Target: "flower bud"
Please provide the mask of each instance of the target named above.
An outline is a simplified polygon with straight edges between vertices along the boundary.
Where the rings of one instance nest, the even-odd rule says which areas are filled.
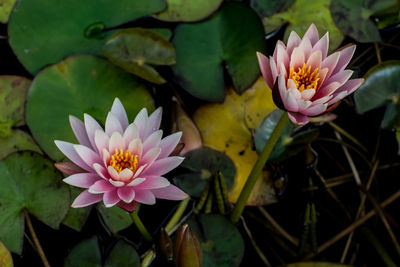
[[[174,255],[177,267],[201,267],[203,264],[203,254],[202,249],[200,243],[195,234],[186,223],[181,228],[178,234],[175,241],[175,251]]]
[[[170,261],[173,259],[173,244],[171,239],[168,234],[163,227],[160,232],[159,243],[159,251],[162,256],[165,260]]]

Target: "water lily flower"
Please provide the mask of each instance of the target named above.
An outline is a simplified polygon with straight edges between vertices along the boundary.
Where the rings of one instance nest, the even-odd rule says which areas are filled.
[[[84,172],[74,173],[63,180],[68,184],[86,189],[72,203],[73,208],[84,207],[99,202],[103,200],[105,207],[111,207],[116,205],[130,212],[134,210],[138,202],[151,205],[155,203],[156,198],[174,200],[181,200],[186,198],[187,194],[169,182],[163,175],[175,168],[183,161],[183,157],[169,156],[178,143],[181,137],[181,131],[162,138],[163,131],[159,130],[162,113],[162,109],[158,108],[149,117],[145,107],[138,113],[134,121],[130,124],[125,110],[120,100],[116,98],[105,122],[105,131],[97,121],[88,114],[84,114],[84,122],[73,116],[69,117],[72,129],[80,144],[76,144],[55,140],[57,147],[75,164],[85,171]]]
[[[305,124],[309,122],[309,117],[318,116],[333,109],[338,103],[342,99],[356,90],[362,84],[363,79],[348,79],[352,76],[353,71],[345,69],[354,54],[355,48],[355,44],[341,49],[328,56],[329,38],[328,32],[320,39],[316,25],[312,24],[301,39],[295,31],[291,32],[286,46],[282,41],[278,41],[273,56],[268,58],[261,53],[257,53],[258,60],[262,74],[267,84],[272,90],[275,104],[282,109],[288,111],[289,118],[294,123],[301,124]]]
[[[203,253],[202,248],[198,239],[195,233],[191,229],[188,224],[184,224],[180,229],[176,237],[174,250],[174,254],[175,262],[177,267],[199,267],[203,266]]]

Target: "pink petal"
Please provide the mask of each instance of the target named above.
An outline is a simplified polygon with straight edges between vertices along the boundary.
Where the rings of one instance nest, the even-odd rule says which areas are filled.
[[[300,113],[305,110],[309,108],[311,106],[312,102],[307,100],[307,101],[302,100],[304,99],[299,99],[301,100],[298,100],[299,109],[299,113]]]
[[[95,133],[95,143],[97,148],[99,152],[102,152],[104,148],[108,149],[109,141],[109,136],[102,130],[96,130]]]
[[[125,186],[129,186],[133,187],[131,186],[136,186],[142,183],[147,179],[145,178],[135,178],[131,181],[133,182],[131,182]]]
[[[288,72],[289,70],[289,57],[286,51],[286,48],[282,45],[278,44],[277,47],[277,65],[281,65],[282,62],[286,69]]]
[[[316,50],[318,51],[313,52],[308,59],[306,64],[307,68],[309,66],[311,66],[311,71],[314,71],[317,67],[319,70],[322,60],[322,54],[320,50]]]
[[[128,144],[133,140],[137,138],[139,138],[139,133],[137,127],[134,123],[131,123],[126,129],[123,135],[123,138],[125,142],[125,144]]]
[[[276,79],[278,76],[277,64],[276,64],[275,60],[271,57],[269,58],[271,73],[273,84],[275,83]],[[271,88],[272,90],[272,87]]]
[[[158,130],[154,132],[143,142],[143,153],[145,153],[150,149],[158,146],[160,143],[162,136],[163,132],[162,130]]]
[[[108,181],[114,186],[117,187],[121,187],[125,185],[125,183],[121,181],[117,181],[110,178]]]
[[[147,175],[160,176],[172,170],[181,164],[184,159],[183,157],[173,156],[175,157],[169,157],[157,160],[143,172],[141,176],[146,177]]]
[[[71,206],[71,207],[76,208],[85,207],[98,202],[102,200],[103,196],[100,194],[92,194],[87,191],[89,190],[85,190],[77,196]]]
[[[116,181],[120,181],[119,173],[111,166],[108,166],[107,168],[108,172],[112,179]]]
[[[316,92],[315,89],[306,89],[301,92],[301,97],[302,99],[307,101],[308,100],[309,100],[314,96]]]
[[[130,180],[133,176],[134,173],[129,169],[127,168],[123,169],[119,174],[119,179],[122,181],[126,182]]]
[[[135,201],[145,204],[152,205],[156,202],[154,194],[149,190],[135,190]]]
[[[159,147],[155,147],[151,149],[143,156],[143,157],[140,162],[140,165],[145,164],[147,164],[149,166],[157,159],[160,154],[161,150]]]
[[[111,109],[111,113],[113,113],[117,118],[121,125],[123,130],[125,130],[128,126],[129,123],[127,115],[125,110],[119,98],[115,98]]]
[[[95,136],[95,131],[98,130],[103,130],[102,128],[96,120],[89,115],[88,114],[84,114],[84,122],[88,138],[93,149],[97,149],[96,146],[94,138]]]
[[[282,63],[284,62],[280,62],[279,70],[279,74],[282,74],[283,75],[286,80],[288,76],[286,68],[284,64]]]
[[[288,79],[287,82],[287,87],[288,89],[292,88],[296,88],[297,90],[297,85],[296,84],[292,79]]]
[[[315,100],[325,96],[329,95],[337,89],[338,89],[340,85],[341,84],[337,82],[333,82],[325,86],[322,86],[316,93],[313,98],[313,100]]]
[[[70,124],[73,131],[79,143],[85,146],[86,146],[90,147],[91,145],[90,140],[89,142],[88,136],[86,131],[85,126],[83,122],[77,118],[71,115],[69,117]]]
[[[104,166],[108,166],[111,156],[107,149],[105,148],[104,147],[102,151],[103,159]]]
[[[144,139],[145,139],[152,133],[158,130],[160,126],[161,122],[162,114],[162,109],[163,108],[159,107],[150,115],[147,121],[146,128],[144,132],[143,140]]]
[[[312,46],[314,46],[317,42],[319,40],[319,36],[318,31],[314,23],[312,23],[305,34],[304,33],[303,39],[303,41],[306,36],[310,41]]]
[[[135,196],[135,190],[131,187],[119,187],[117,191],[119,198],[126,203],[130,203],[134,200]]]
[[[124,152],[125,148],[125,143],[120,133],[118,132],[113,132],[110,139],[109,143],[109,147],[108,149],[110,153],[110,154],[114,154],[118,149],[118,152],[121,148]]]
[[[283,101],[285,97],[287,91],[285,83],[285,80],[283,75],[280,75],[278,78],[278,87],[281,99]]]
[[[332,105],[346,97],[349,94],[345,91],[342,91],[342,92],[335,94],[335,95],[327,104],[328,106]]]
[[[317,88],[320,88],[323,84],[327,76],[328,70],[329,72],[328,68],[322,68],[324,69],[320,69],[319,72],[319,78]]]
[[[287,48],[286,50],[289,57],[291,57],[293,50],[296,47],[300,45],[301,40],[297,33],[293,31],[292,30],[289,36],[287,44]]]
[[[55,143],[56,145],[63,154],[74,163],[85,170],[91,172],[92,170],[92,168],[87,165],[78,154],[74,148],[74,144],[67,142],[56,140],[55,139]]]
[[[135,187],[135,188],[144,190],[145,189],[153,189],[162,188],[166,187],[170,185],[170,183],[166,178],[158,176],[147,176],[145,180],[146,181],[144,181]]]
[[[138,161],[142,161],[141,160],[143,149],[142,144],[140,138],[139,140],[138,138],[133,140],[129,143],[128,150],[132,155],[137,155],[138,159]]]
[[[309,41],[308,37],[303,37],[303,38],[298,48],[302,50],[304,54],[304,62],[308,59],[311,54],[312,50],[312,46],[310,40]]]
[[[336,90],[334,94],[338,94],[344,91],[348,93],[346,94],[350,94],[352,93],[361,86],[361,85],[364,81],[363,77],[358,79],[355,79],[349,80],[338,89]]]
[[[153,189],[151,190],[155,196],[156,198],[172,200],[182,200],[187,198],[189,196],[188,195],[177,187],[171,184],[167,187],[158,189]]]
[[[327,58],[322,61],[321,65],[321,69],[327,68],[328,70],[327,74],[326,75],[326,79],[328,79],[330,77],[334,70],[337,64],[340,57],[340,53],[339,52],[335,52],[327,57]]]
[[[146,178],[136,178],[132,180],[133,181],[126,185],[127,186],[136,186],[144,182],[145,180],[146,182]]]
[[[304,115],[309,116],[316,116],[321,114],[322,113],[326,110],[328,105],[326,104],[320,104],[312,106],[307,109],[302,111],[301,113]]]
[[[130,213],[134,211],[137,205],[137,203],[138,202],[134,201],[130,203],[126,203],[123,201],[119,201],[117,205],[121,208],[125,210]]]
[[[300,92],[297,88],[289,88],[288,91],[294,96],[296,100],[298,100],[302,98],[302,96]]]
[[[69,176],[75,174],[79,173],[83,173],[86,171],[74,163],[72,162],[57,162],[54,164],[57,169],[63,173]]]
[[[100,177],[95,173],[79,173],[66,177],[68,178],[63,179],[64,182],[73,186],[84,188],[88,188],[97,181],[98,181]]]
[[[291,121],[296,124],[303,125],[307,124],[309,121],[309,117],[303,115],[299,113],[296,113],[288,112],[288,116]]]
[[[290,64],[290,66],[294,68],[295,72],[296,71],[303,66],[303,63],[305,63],[305,57],[304,53],[302,49],[298,47],[295,47],[292,54]]]
[[[356,47],[357,46],[354,45],[347,47],[340,51],[340,57],[338,62],[335,68],[334,73],[341,71],[345,69],[349,63],[351,59],[354,54]]]
[[[143,138],[147,123],[148,117],[147,109],[145,108],[143,108],[137,115],[134,121],[134,123],[137,127],[140,139],[141,138]]]
[[[92,185],[90,186],[89,191],[90,193],[95,194],[99,194],[111,191],[115,189],[115,187],[107,181],[102,179],[100,180],[99,180]]]
[[[327,80],[327,84],[331,83],[332,82],[336,82],[340,83],[341,86],[343,84],[352,76],[353,72],[352,70],[344,70],[337,73],[332,76]]]
[[[111,177],[110,176],[106,169],[102,166],[99,164],[95,164],[94,163],[93,168],[100,177],[107,180]]]
[[[98,154],[91,149],[85,146],[81,145],[74,145],[74,148],[77,153],[85,163],[89,166],[93,166],[93,164],[97,163],[101,164],[102,162]]]
[[[328,32],[313,46],[312,51],[313,52],[319,50],[321,51],[322,59],[323,61],[326,57],[328,52],[329,42],[329,32]]]
[[[142,165],[136,170],[136,171],[134,175],[134,179],[138,179],[137,177],[143,172],[148,165],[146,164]]]
[[[117,190],[112,190],[114,191],[109,191],[104,193],[103,198],[104,205],[108,208],[113,206],[119,202],[120,200],[119,196],[118,195]]]
[[[261,53],[259,52],[257,52],[257,56],[260,69],[264,79],[266,82],[269,88],[272,88],[274,84],[273,80],[272,79],[272,75],[269,61],[267,57]]]
[[[105,132],[110,136],[115,132],[117,132],[121,134],[123,134],[123,129],[121,124],[117,117],[113,114],[114,113],[109,112],[106,119],[105,126]]]
[[[292,92],[288,90],[285,95],[285,97],[283,101],[284,105],[286,110],[294,112],[297,112],[298,110],[298,104],[296,98]]]
[[[169,156],[170,154],[175,148],[179,142],[181,138],[182,134],[182,132],[179,132],[172,134],[162,139],[159,145],[160,149],[161,147],[161,152],[159,156],[160,159]]]

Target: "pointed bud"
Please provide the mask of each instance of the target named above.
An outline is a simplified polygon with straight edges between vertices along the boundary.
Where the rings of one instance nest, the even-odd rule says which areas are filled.
[[[174,255],[177,267],[201,267],[203,264],[203,254],[202,249],[200,243],[195,234],[186,223],[181,228],[177,235],[175,242],[175,253]]]
[[[173,244],[171,239],[168,234],[163,227],[160,232],[159,242],[158,247],[160,253],[165,260],[170,261],[173,259]]]

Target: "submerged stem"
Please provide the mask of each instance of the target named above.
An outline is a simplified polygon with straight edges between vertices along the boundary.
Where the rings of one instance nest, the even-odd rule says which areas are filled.
[[[242,190],[230,217],[232,223],[237,223],[244,209],[246,203],[256,182],[260,175],[264,166],[266,163],[275,145],[283,131],[288,121],[288,116],[287,112],[284,112],[281,117],[274,129],[270,137],[267,141],[254,166]]]
[[[23,209],[25,216],[27,225],[31,234],[33,241],[36,247],[38,253],[45,267],[50,267],[50,265],[41,246],[38,238],[34,230],[29,214],[26,209]]]
[[[152,237],[140,219],[137,213],[137,210],[135,210],[131,213],[131,217],[134,223],[139,231],[146,240],[146,241],[151,242],[153,242],[153,238]]]

